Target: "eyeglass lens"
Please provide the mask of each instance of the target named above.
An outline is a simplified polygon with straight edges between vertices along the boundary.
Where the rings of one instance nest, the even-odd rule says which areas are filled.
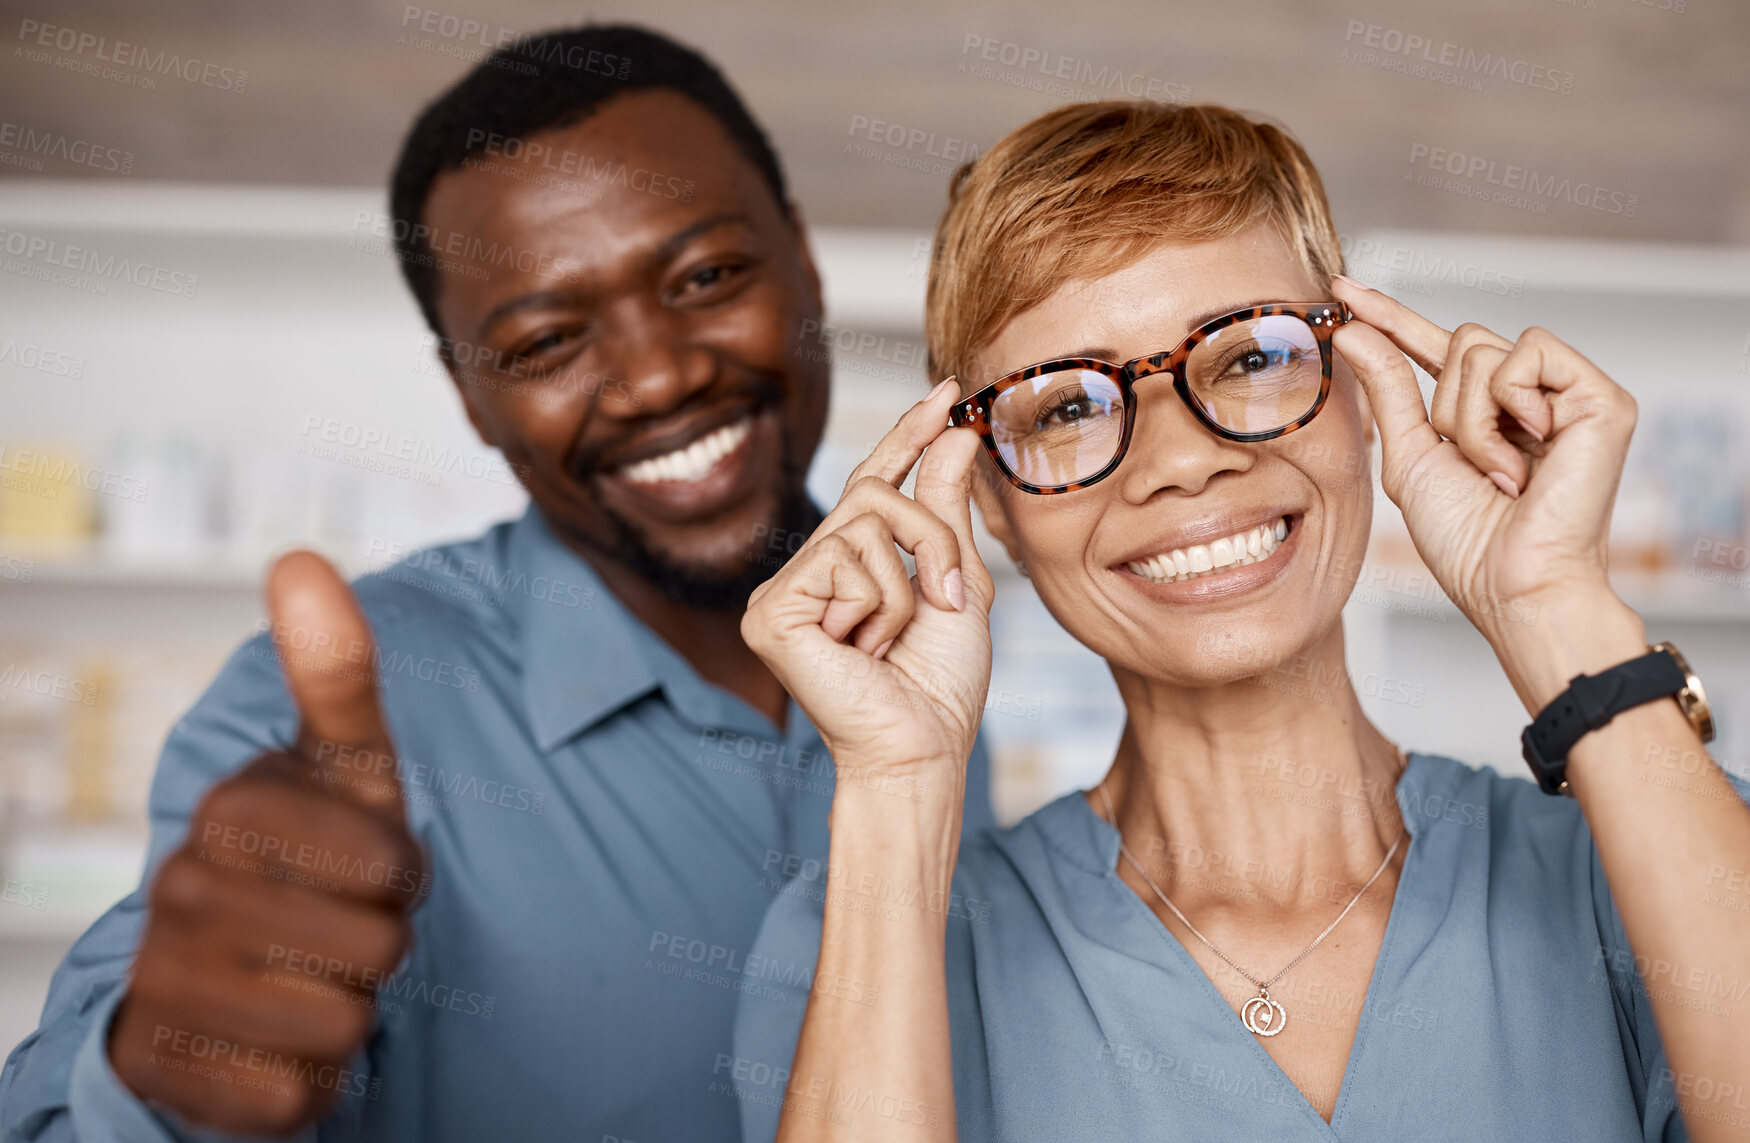
[[[1306,321],[1291,315],[1267,315],[1228,325],[1195,345],[1184,364],[1190,396],[1211,422],[1230,432],[1246,434],[1275,431],[1296,422],[1316,405],[1322,385],[1323,369],[1319,341]],[[1123,436],[1125,397],[1117,379],[1095,370],[1073,367],[1028,379],[1003,391],[990,404],[992,437],[1005,463],[1020,480],[1044,487],[1061,486],[1092,478],[1117,457]]]

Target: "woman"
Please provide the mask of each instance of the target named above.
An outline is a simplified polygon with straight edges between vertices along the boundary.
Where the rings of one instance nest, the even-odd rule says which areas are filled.
[[[1450,333],[1346,277],[1318,174],[1284,133],[1222,108],[1111,103],[1061,108],[1017,130],[960,174],[940,229],[927,305],[932,367],[950,375],[881,441],[809,544],[753,598],[742,631],[820,727],[839,769],[819,960],[783,1104],[782,1139],[1727,1139],[1750,1131],[1750,925],[1706,890],[1750,865],[1750,809],[1711,760],[1686,789],[1652,782],[1660,758],[1706,755],[1690,689],[1629,684],[1612,668],[1648,655],[1646,630],[1605,578],[1607,522],[1635,417],[1635,401],[1578,353],[1540,329],[1511,340],[1474,324]],[[1366,463],[1378,423],[1381,482],[1438,582],[1488,640],[1530,714],[1540,714],[1580,675],[1606,674],[1607,724],[1538,730],[1547,788],[1401,749],[1369,724],[1347,683],[1340,613],[1365,554],[1374,497]],[[958,789],[989,681],[991,580],[973,544],[968,495],[1060,623],[1109,662],[1128,716],[1105,780],[958,850]],[[784,1061],[799,1008],[745,1000],[736,1062]],[[796,895],[768,916],[762,951],[807,948],[812,920]],[[1405,355],[1438,379],[1430,410]],[[744,1089],[751,1138],[760,1136],[760,1093]],[[1289,797],[1309,783],[1330,798]]]

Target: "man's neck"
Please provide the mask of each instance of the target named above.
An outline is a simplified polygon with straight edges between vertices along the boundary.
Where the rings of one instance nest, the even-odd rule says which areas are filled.
[[[685,659],[702,678],[736,695],[770,720],[780,731],[785,729],[789,698],[779,682],[745,643],[740,634],[741,608],[705,609],[674,599],[642,576],[619,563],[573,546],[574,550],[587,561],[605,585],[628,610]]]

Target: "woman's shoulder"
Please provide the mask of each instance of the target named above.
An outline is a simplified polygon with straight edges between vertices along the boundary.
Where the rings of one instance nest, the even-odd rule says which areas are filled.
[[[1100,872],[1095,858],[1099,841],[1099,827],[1104,825],[1087,804],[1084,792],[1078,789],[1061,795],[1010,825],[987,827],[963,839],[960,858],[961,867],[987,873],[1051,856],[1089,867],[1091,872]]]
[[[1517,827],[1529,821],[1552,822],[1576,818],[1579,809],[1572,799],[1547,797],[1528,777],[1507,774],[1492,766],[1472,764],[1446,756],[1412,751],[1397,787],[1397,802],[1413,834],[1428,826],[1454,826],[1484,831]]]
[[[1118,835],[1092,811],[1080,789],[1063,794],[1010,826],[987,828],[963,840],[954,881],[955,891],[968,901],[981,903],[975,912],[1031,921],[1039,919],[1041,911],[1049,913],[1051,902],[1086,894],[1116,866]]]
[[[1547,796],[1529,777],[1507,774],[1492,766],[1472,764],[1442,755],[1413,752],[1395,791],[1406,829],[1425,851],[1481,849],[1501,856],[1519,850],[1551,861],[1589,845],[1589,834],[1578,804],[1572,798]]]

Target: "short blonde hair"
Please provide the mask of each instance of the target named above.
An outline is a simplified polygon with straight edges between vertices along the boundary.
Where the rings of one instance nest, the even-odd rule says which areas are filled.
[[[1216,104],[1174,105],[1142,101],[1110,101],[1068,105],[1040,116],[1012,132],[955,174],[933,249],[925,314],[931,376],[974,376],[976,356],[1012,318],[1050,297],[1064,282],[1102,276],[1128,265],[1162,240],[1192,242],[1226,237],[1264,219],[1277,227],[1318,281],[1343,269],[1342,254],[1321,179],[1306,152],[1285,130]]]

